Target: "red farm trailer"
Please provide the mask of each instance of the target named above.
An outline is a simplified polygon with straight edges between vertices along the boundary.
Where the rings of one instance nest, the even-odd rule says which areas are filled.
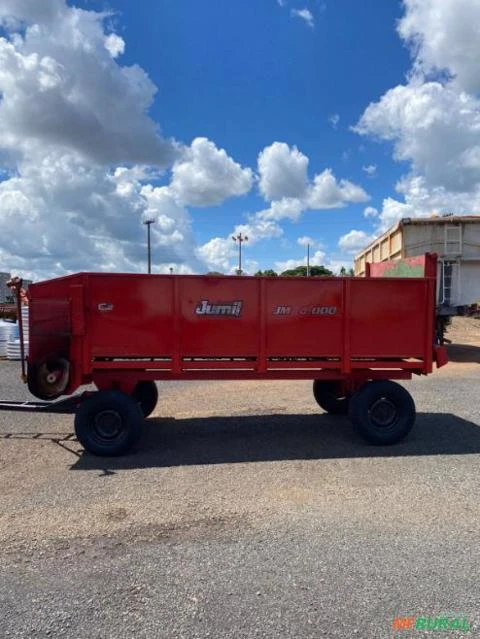
[[[75,430],[78,439],[87,451],[101,455],[124,455],[135,443],[141,431],[142,420],[154,410],[158,398],[155,380],[312,379],[314,398],[323,409],[332,414],[348,414],[356,429],[372,444],[393,444],[408,434],[415,420],[415,403],[404,387],[392,381],[431,373],[435,361],[438,368],[447,362],[445,348],[434,344],[436,256],[425,255],[424,278],[331,277],[309,278],[81,273],[31,285],[29,289],[29,349],[26,379],[31,393],[47,403],[32,404],[31,409],[51,408],[62,412],[66,400],[50,401],[76,392],[81,386],[93,383],[98,390],[75,394],[69,401],[75,412]]]

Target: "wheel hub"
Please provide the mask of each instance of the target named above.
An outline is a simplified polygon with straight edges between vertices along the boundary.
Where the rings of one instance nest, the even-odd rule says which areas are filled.
[[[118,436],[122,429],[122,420],[120,414],[114,410],[104,410],[97,414],[94,419],[94,429],[96,434],[100,439],[111,440]]]
[[[387,398],[380,398],[372,404],[369,412],[372,420],[376,425],[383,427],[391,426],[395,421],[397,417],[397,409],[394,403]]]

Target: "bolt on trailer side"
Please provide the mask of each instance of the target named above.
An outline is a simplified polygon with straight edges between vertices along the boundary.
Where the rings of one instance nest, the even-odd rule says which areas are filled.
[[[426,276],[422,278],[288,278],[106,274],[84,273],[33,285],[30,290],[30,350],[28,366],[29,387],[36,396],[45,399],[72,393],[82,384],[94,382],[100,391],[133,395],[140,384],[157,380],[194,379],[314,379],[316,386],[315,397],[325,402],[326,389],[337,398],[351,396],[369,380],[408,379],[413,374],[429,374],[435,358],[439,366],[445,361],[444,350],[434,346],[434,311],[435,279],[434,256],[426,256]]]

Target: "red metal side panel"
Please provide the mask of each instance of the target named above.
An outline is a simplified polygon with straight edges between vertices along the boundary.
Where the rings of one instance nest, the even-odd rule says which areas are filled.
[[[91,347],[92,357],[171,357],[174,350],[174,318],[173,277],[167,276],[123,275],[106,275],[94,274],[88,276],[87,296],[88,300],[88,331]]]
[[[353,278],[352,282],[350,303],[351,329],[351,357],[377,357],[381,358],[398,357],[424,357],[426,346],[432,350],[433,336],[427,341],[425,314],[432,311],[429,307],[428,282],[422,279],[401,279]]]
[[[180,342],[179,346],[181,357],[257,357],[260,346],[260,307],[259,300],[260,280],[256,278],[212,277],[185,277],[179,278],[180,311],[181,319]]]
[[[34,284],[29,287],[29,353],[28,357],[30,361],[38,361],[53,354],[68,357],[71,338],[71,321],[70,286],[82,283],[82,276],[78,275]]]
[[[343,281],[319,278],[302,279],[298,278],[284,279],[270,278],[266,284],[266,300],[265,309],[267,316],[266,355],[270,357],[294,356],[299,357],[340,357],[342,353],[342,293]]]

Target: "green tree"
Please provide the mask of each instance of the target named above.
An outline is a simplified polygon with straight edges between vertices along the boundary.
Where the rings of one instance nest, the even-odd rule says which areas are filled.
[[[281,273],[282,276],[303,277],[307,276],[307,266],[299,266],[293,269],[289,269]],[[310,266],[310,276],[314,277],[323,276],[331,276],[334,274],[330,270],[323,266]]]
[[[279,275],[272,269],[268,269],[264,271],[260,270],[255,273],[255,276],[263,276],[276,277]]]

